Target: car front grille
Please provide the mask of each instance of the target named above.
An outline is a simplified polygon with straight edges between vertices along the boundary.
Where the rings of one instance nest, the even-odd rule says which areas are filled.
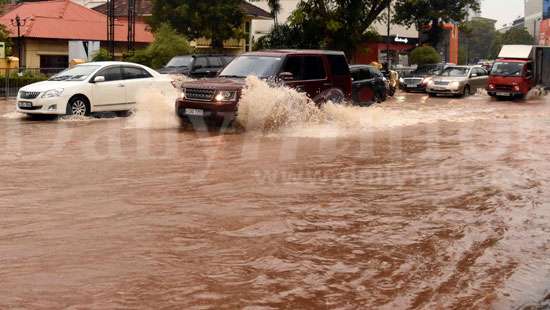
[[[441,86],[445,86],[449,84],[449,82],[445,81],[434,81],[434,85]]]
[[[498,91],[506,91],[511,92],[513,90],[512,86],[506,85],[496,85],[495,88]]]
[[[405,78],[404,80],[405,84],[410,85],[417,85],[421,83],[422,81],[422,79],[420,78]]]
[[[34,92],[24,91],[20,91],[19,95],[21,99],[33,99],[37,98],[40,94],[40,92]]]
[[[215,90],[211,89],[188,88],[187,88],[185,90],[185,97],[186,99],[203,101],[209,101],[213,100],[215,94]]]

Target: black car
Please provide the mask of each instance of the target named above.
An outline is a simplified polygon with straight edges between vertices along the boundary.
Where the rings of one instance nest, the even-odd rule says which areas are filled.
[[[387,97],[387,80],[380,70],[372,66],[366,65],[351,65],[350,69],[353,80],[352,85],[352,95],[354,103],[361,105],[368,105],[374,103],[385,101]]]
[[[400,88],[407,92],[413,91],[417,91],[424,92],[428,83],[432,78],[432,77],[437,75],[443,71],[448,64],[433,64],[429,65],[424,65],[420,66],[415,70],[411,72],[401,79],[400,80]]]
[[[171,59],[166,66],[157,71],[162,74],[171,74],[188,76],[193,78],[214,77],[230,62],[233,60],[234,56],[226,55],[186,55],[182,56],[177,56]]]

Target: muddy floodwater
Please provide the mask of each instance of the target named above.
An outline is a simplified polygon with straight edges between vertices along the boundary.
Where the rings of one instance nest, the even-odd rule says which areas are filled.
[[[122,308],[165,309],[511,309],[548,304],[550,285],[550,98],[536,98],[521,102],[499,102],[479,94],[466,99],[430,98],[422,94],[399,94],[396,98],[370,108],[333,107],[320,120],[307,117],[286,121],[294,110],[284,110],[285,120],[270,118],[269,129],[261,128],[255,119],[247,130],[222,133],[179,129],[169,104],[161,108],[153,95],[144,101],[151,106],[128,118],[105,116],[78,119],[30,120],[14,112],[13,102],[0,102],[0,309],[118,309]],[[275,95],[249,95],[248,112],[261,110]]]

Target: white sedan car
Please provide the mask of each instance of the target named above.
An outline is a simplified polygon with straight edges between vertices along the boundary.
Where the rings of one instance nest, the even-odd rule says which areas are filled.
[[[138,64],[123,62],[93,62],[75,66],[60,73],[45,81],[28,85],[20,89],[17,98],[17,111],[25,114],[76,115],[88,115],[93,112],[102,112],[111,111],[124,115],[135,106],[139,90],[154,89],[164,93],[172,88],[171,79],[158,73],[150,68]]]

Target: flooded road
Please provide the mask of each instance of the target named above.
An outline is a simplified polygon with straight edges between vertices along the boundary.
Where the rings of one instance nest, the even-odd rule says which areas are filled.
[[[13,112],[13,104],[0,103],[0,213],[0,308],[75,309],[137,308],[162,309],[369,309],[420,309],[517,308],[542,302],[550,290],[550,98],[518,103],[494,101],[480,94],[467,99],[431,98],[421,94],[403,94],[374,108],[333,108],[328,121],[272,122],[272,129],[223,134],[182,130],[171,119],[151,121],[112,117],[31,121]]]

